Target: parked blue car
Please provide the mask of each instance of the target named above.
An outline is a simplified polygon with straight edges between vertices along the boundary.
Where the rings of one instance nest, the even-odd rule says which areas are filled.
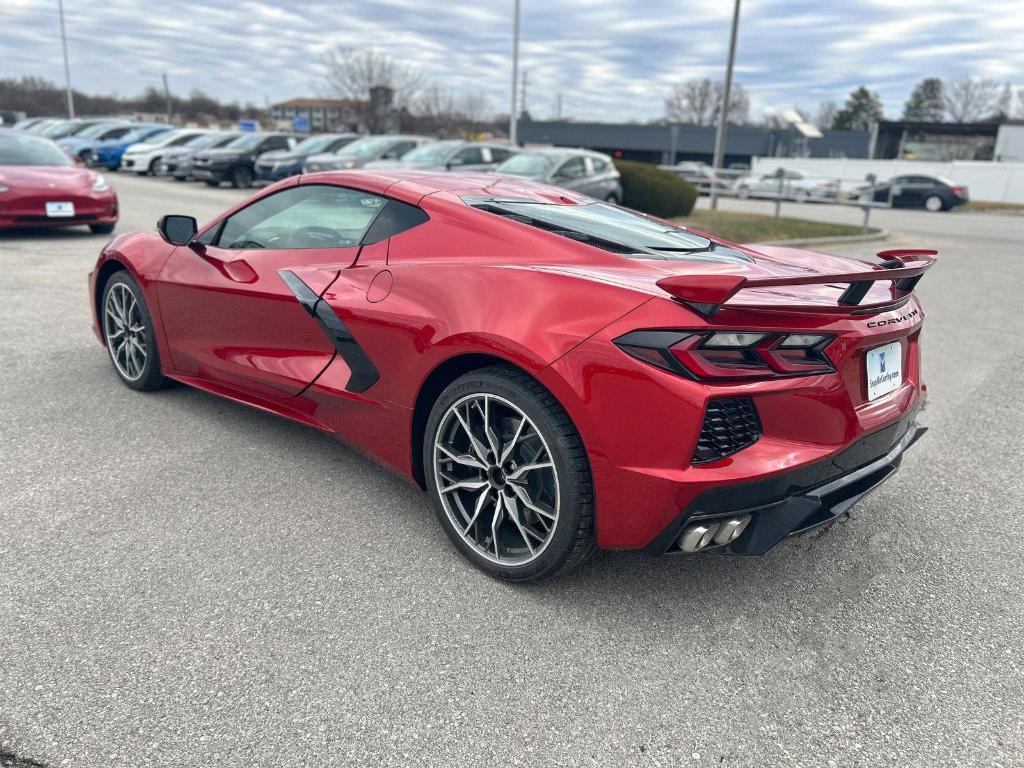
[[[107,123],[98,123],[78,133],[57,140],[56,143],[70,156],[79,158],[88,165],[87,160],[96,144],[122,138],[136,127],[127,121],[120,122],[112,121]]]
[[[317,153],[334,152],[360,137],[354,133],[343,134],[321,134],[307,137],[291,149],[273,150],[260,155],[255,165],[257,178],[267,181],[277,181],[284,178],[302,173],[302,167],[307,157]]]
[[[101,166],[113,171],[119,168],[124,151],[129,147],[139,142],[145,141],[175,128],[175,126],[164,124],[135,124],[132,130],[120,137],[107,141],[99,141],[90,149],[89,155],[83,159],[91,166]]]

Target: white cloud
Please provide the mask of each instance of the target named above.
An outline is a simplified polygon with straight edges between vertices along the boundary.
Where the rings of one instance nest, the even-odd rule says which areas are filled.
[[[373,47],[420,68],[433,82],[456,90],[482,92],[498,110],[508,103],[512,0],[484,4],[467,0],[363,0],[352,5],[325,0],[238,0],[199,4],[182,0],[168,0],[158,5],[137,0],[65,0],[74,85],[90,92],[131,94],[158,83],[160,72],[167,71],[173,91],[185,93],[196,87],[220,98],[259,102],[313,93],[321,74],[317,59],[330,45]],[[811,106],[828,97],[841,102],[852,88],[863,83],[880,92],[889,114],[897,114],[914,83],[924,77],[974,74],[1024,82],[1024,1],[1010,0],[847,0],[825,4],[818,0],[744,0],[736,72],[758,109],[798,105]],[[691,77],[722,77],[732,5],[726,0],[650,0],[642,4],[611,0],[523,0],[522,68],[529,73],[528,106],[536,117],[550,116],[557,93],[563,94],[566,113],[582,120],[652,119],[661,115],[663,97],[671,83]],[[60,82],[62,75],[56,5],[30,0],[4,0],[0,5],[0,50],[4,51],[3,75],[35,74]]]

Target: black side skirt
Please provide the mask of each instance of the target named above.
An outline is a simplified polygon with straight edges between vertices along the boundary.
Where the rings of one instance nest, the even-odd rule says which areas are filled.
[[[379,380],[380,374],[378,370],[344,323],[327,303],[296,275],[291,270],[279,270],[280,276],[312,318],[316,321],[352,372],[346,388],[349,392],[363,393]]]

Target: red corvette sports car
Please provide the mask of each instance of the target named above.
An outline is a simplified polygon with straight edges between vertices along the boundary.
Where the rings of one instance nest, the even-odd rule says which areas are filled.
[[[31,227],[60,227],[86,225],[95,233],[112,233],[118,218],[118,203],[116,194],[102,175],[92,170],[79,167],[51,140],[18,131],[0,131],[0,228]]]
[[[426,488],[446,533],[468,559],[493,576],[519,581],[548,577],[579,563],[596,547],[665,553],[761,554],[789,535],[829,524],[897,469],[903,453],[924,431],[914,421],[926,395],[918,364],[922,313],[913,287],[935,260],[933,250],[886,251],[875,264],[780,247],[751,250],[596,200],[514,178],[385,170],[312,174],[279,181],[200,229],[190,216],[164,216],[155,233],[123,234],[104,248],[89,281],[96,331],[123,383],[141,391],[180,381],[333,433]]]

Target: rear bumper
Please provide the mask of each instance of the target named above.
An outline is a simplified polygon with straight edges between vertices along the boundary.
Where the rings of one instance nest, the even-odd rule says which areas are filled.
[[[643,551],[653,555],[680,553],[676,543],[683,530],[691,523],[750,515],[750,523],[739,538],[724,546],[712,546],[700,551],[742,555],[762,555],[787,537],[830,525],[897,471],[903,455],[927,430],[915,423],[916,409],[898,422],[862,438],[834,457],[801,468],[795,471],[752,482],[712,488],[698,495]]]

